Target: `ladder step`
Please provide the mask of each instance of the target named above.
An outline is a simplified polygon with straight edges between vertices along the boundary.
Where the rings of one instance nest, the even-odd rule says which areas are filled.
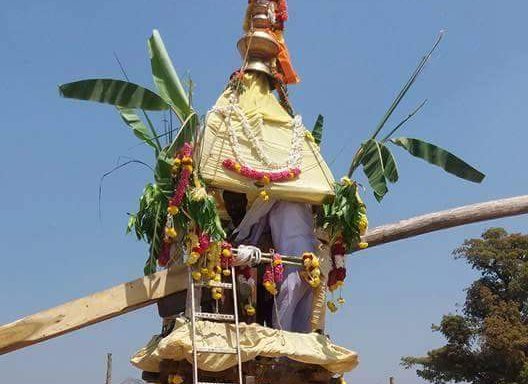
[[[237,349],[235,348],[226,348],[206,347],[197,347],[197,352],[200,353],[206,353],[227,354],[237,354]]]
[[[212,382],[198,382],[198,384],[239,384],[237,383],[228,383]]]
[[[198,286],[203,287],[231,289],[232,289],[232,284],[230,283],[226,283],[211,281],[210,281],[206,283],[197,283],[194,285]]]
[[[197,312],[196,314],[195,312],[195,317],[199,318],[217,320],[231,321],[235,321],[235,317],[234,315],[224,314],[208,313],[202,312]]]

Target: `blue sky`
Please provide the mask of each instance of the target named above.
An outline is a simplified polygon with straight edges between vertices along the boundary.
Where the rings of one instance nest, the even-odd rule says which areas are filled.
[[[152,87],[145,42],[154,27],[159,29],[182,77],[189,73],[196,84],[195,104],[202,113],[213,104],[231,72],[240,64],[234,43],[241,34],[241,22],[245,0],[158,1],[38,1],[20,0],[3,3],[0,19],[2,134],[0,141],[0,252],[3,266],[0,271],[0,324],[13,321],[20,317],[140,276],[147,247],[124,233],[126,213],[134,210],[143,185],[152,177],[149,171],[136,165],[116,173],[104,183],[101,222],[98,217],[98,188],[101,175],[113,167],[120,155],[152,161],[150,150],[137,144],[111,107],[60,99],[56,85],[80,78],[121,76],[112,52],[117,52],[133,81]],[[331,166],[337,177],[343,174],[358,143],[368,135],[439,30],[445,28],[449,33],[428,68],[395,116],[400,118],[426,97],[428,106],[406,127],[406,135],[424,138],[452,150],[488,174],[482,186],[458,180],[396,150],[401,177],[381,205],[367,195],[371,225],[375,226],[424,213],[487,200],[526,193],[525,148],[528,137],[526,121],[528,50],[525,45],[527,1],[401,0],[312,1],[290,0],[291,18],[286,37],[302,84],[291,88],[292,102],[309,126],[319,112],[327,117],[323,152],[330,161],[345,144],[345,148]],[[412,371],[402,370],[398,362],[403,355],[417,355],[443,342],[429,327],[464,301],[464,290],[476,275],[463,262],[453,260],[450,252],[466,238],[479,236],[488,226],[501,225],[512,231],[526,231],[526,216],[445,231],[368,250],[350,258],[345,309],[330,318],[328,329],[336,343],[360,352],[361,364],[348,378],[360,384],[386,383],[391,375],[404,384],[422,383]],[[153,306],[54,340],[0,357],[1,382],[33,382],[41,384],[88,384],[104,381],[105,352],[114,352],[114,381],[140,374],[127,362],[130,355],[161,328]]]

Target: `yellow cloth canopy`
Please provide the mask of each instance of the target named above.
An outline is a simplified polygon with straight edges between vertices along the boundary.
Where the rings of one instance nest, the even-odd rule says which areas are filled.
[[[315,333],[305,334],[282,331],[261,326],[257,324],[250,324],[240,323],[240,341],[243,362],[252,360],[259,356],[274,358],[279,357],[287,357],[298,362],[319,365],[333,373],[342,374],[355,368],[358,363],[358,357],[356,353],[339,346],[332,344],[326,336]],[[179,318],[172,333],[164,338],[158,336],[154,337],[148,345],[137,352],[131,359],[132,364],[145,371],[154,372],[159,372],[159,364],[164,359],[179,361],[184,359],[192,363],[191,323],[183,318]],[[198,335],[197,344],[202,347],[235,348],[235,324],[198,321],[197,326]],[[237,364],[237,356],[230,354],[198,354],[198,366],[201,370],[216,372],[225,370]]]
[[[209,114],[201,145],[200,173],[211,187],[256,195],[259,189],[254,180],[250,180],[236,173],[223,168],[222,163],[225,159],[236,159],[229,137],[228,124],[235,133],[239,141],[241,154],[249,166],[256,170],[270,171],[258,159],[248,137],[244,134],[239,116],[235,114],[230,115],[228,123],[222,115],[213,112]],[[244,113],[252,128],[252,132],[262,143],[262,148],[274,162],[281,164],[286,162],[290,151],[292,140],[292,117],[283,109],[270,89],[269,80],[263,73],[251,72],[245,74],[243,80],[244,91],[239,95],[238,104]],[[320,154],[318,146],[308,138],[302,138],[302,163],[300,176],[294,180],[272,183],[267,189],[275,199],[320,204],[326,197],[333,196],[334,177]],[[218,100],[216,106],[228,106],[230,97],[234,91],[228,87]],[[263,121],[262,127],[257,124],[261,117]]]

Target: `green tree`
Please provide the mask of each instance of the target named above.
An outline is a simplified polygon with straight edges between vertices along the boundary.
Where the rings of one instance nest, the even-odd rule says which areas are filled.
[[[407,368],[416,367],[418,375],[424,379],[437,384],[451,382],[465,382],[477,384],[528,384],[528,235],[516,234],[508,234],[503,228],[493,228],[485,232],[481,238],[466,240],[461,247],[453,252],[456,258],[464,259],[482,275],[468,289],[462,314],[451,314],[443,316],[440,326],[433,325],[433,330],[441,332],[448,341],[443,347],[429,351],[425,357],[404,357],[401,363]]]

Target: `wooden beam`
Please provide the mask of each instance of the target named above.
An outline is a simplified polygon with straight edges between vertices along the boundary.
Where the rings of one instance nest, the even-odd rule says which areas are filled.
[[[162,298],[185,289],[187,284],[186,267],[179,267],[126,283],[27,317],[12,323],[0,327],[0,355],[53,338],[152,304]],[[528,195],[472,205],[425,215],[372,229],[364,237],[371,247],[444,229],[482,221],[524,214],[528,214]]]
[[[105,290],[38,313],[0,327],[0,355],[50,339],[129,312],[149,305],[166,296],[186,289],[188,276],[186,267],[179,267],[161,272],[123,284]]]
[[[468,224],[506,217],[528,214],[528,195],[498,200],[461,207],[424,215],[382,226],[374,228],[368,231],[364,237],[364,241],[368,242],[370,247],[408,238],[444,229],[451,228]]]

